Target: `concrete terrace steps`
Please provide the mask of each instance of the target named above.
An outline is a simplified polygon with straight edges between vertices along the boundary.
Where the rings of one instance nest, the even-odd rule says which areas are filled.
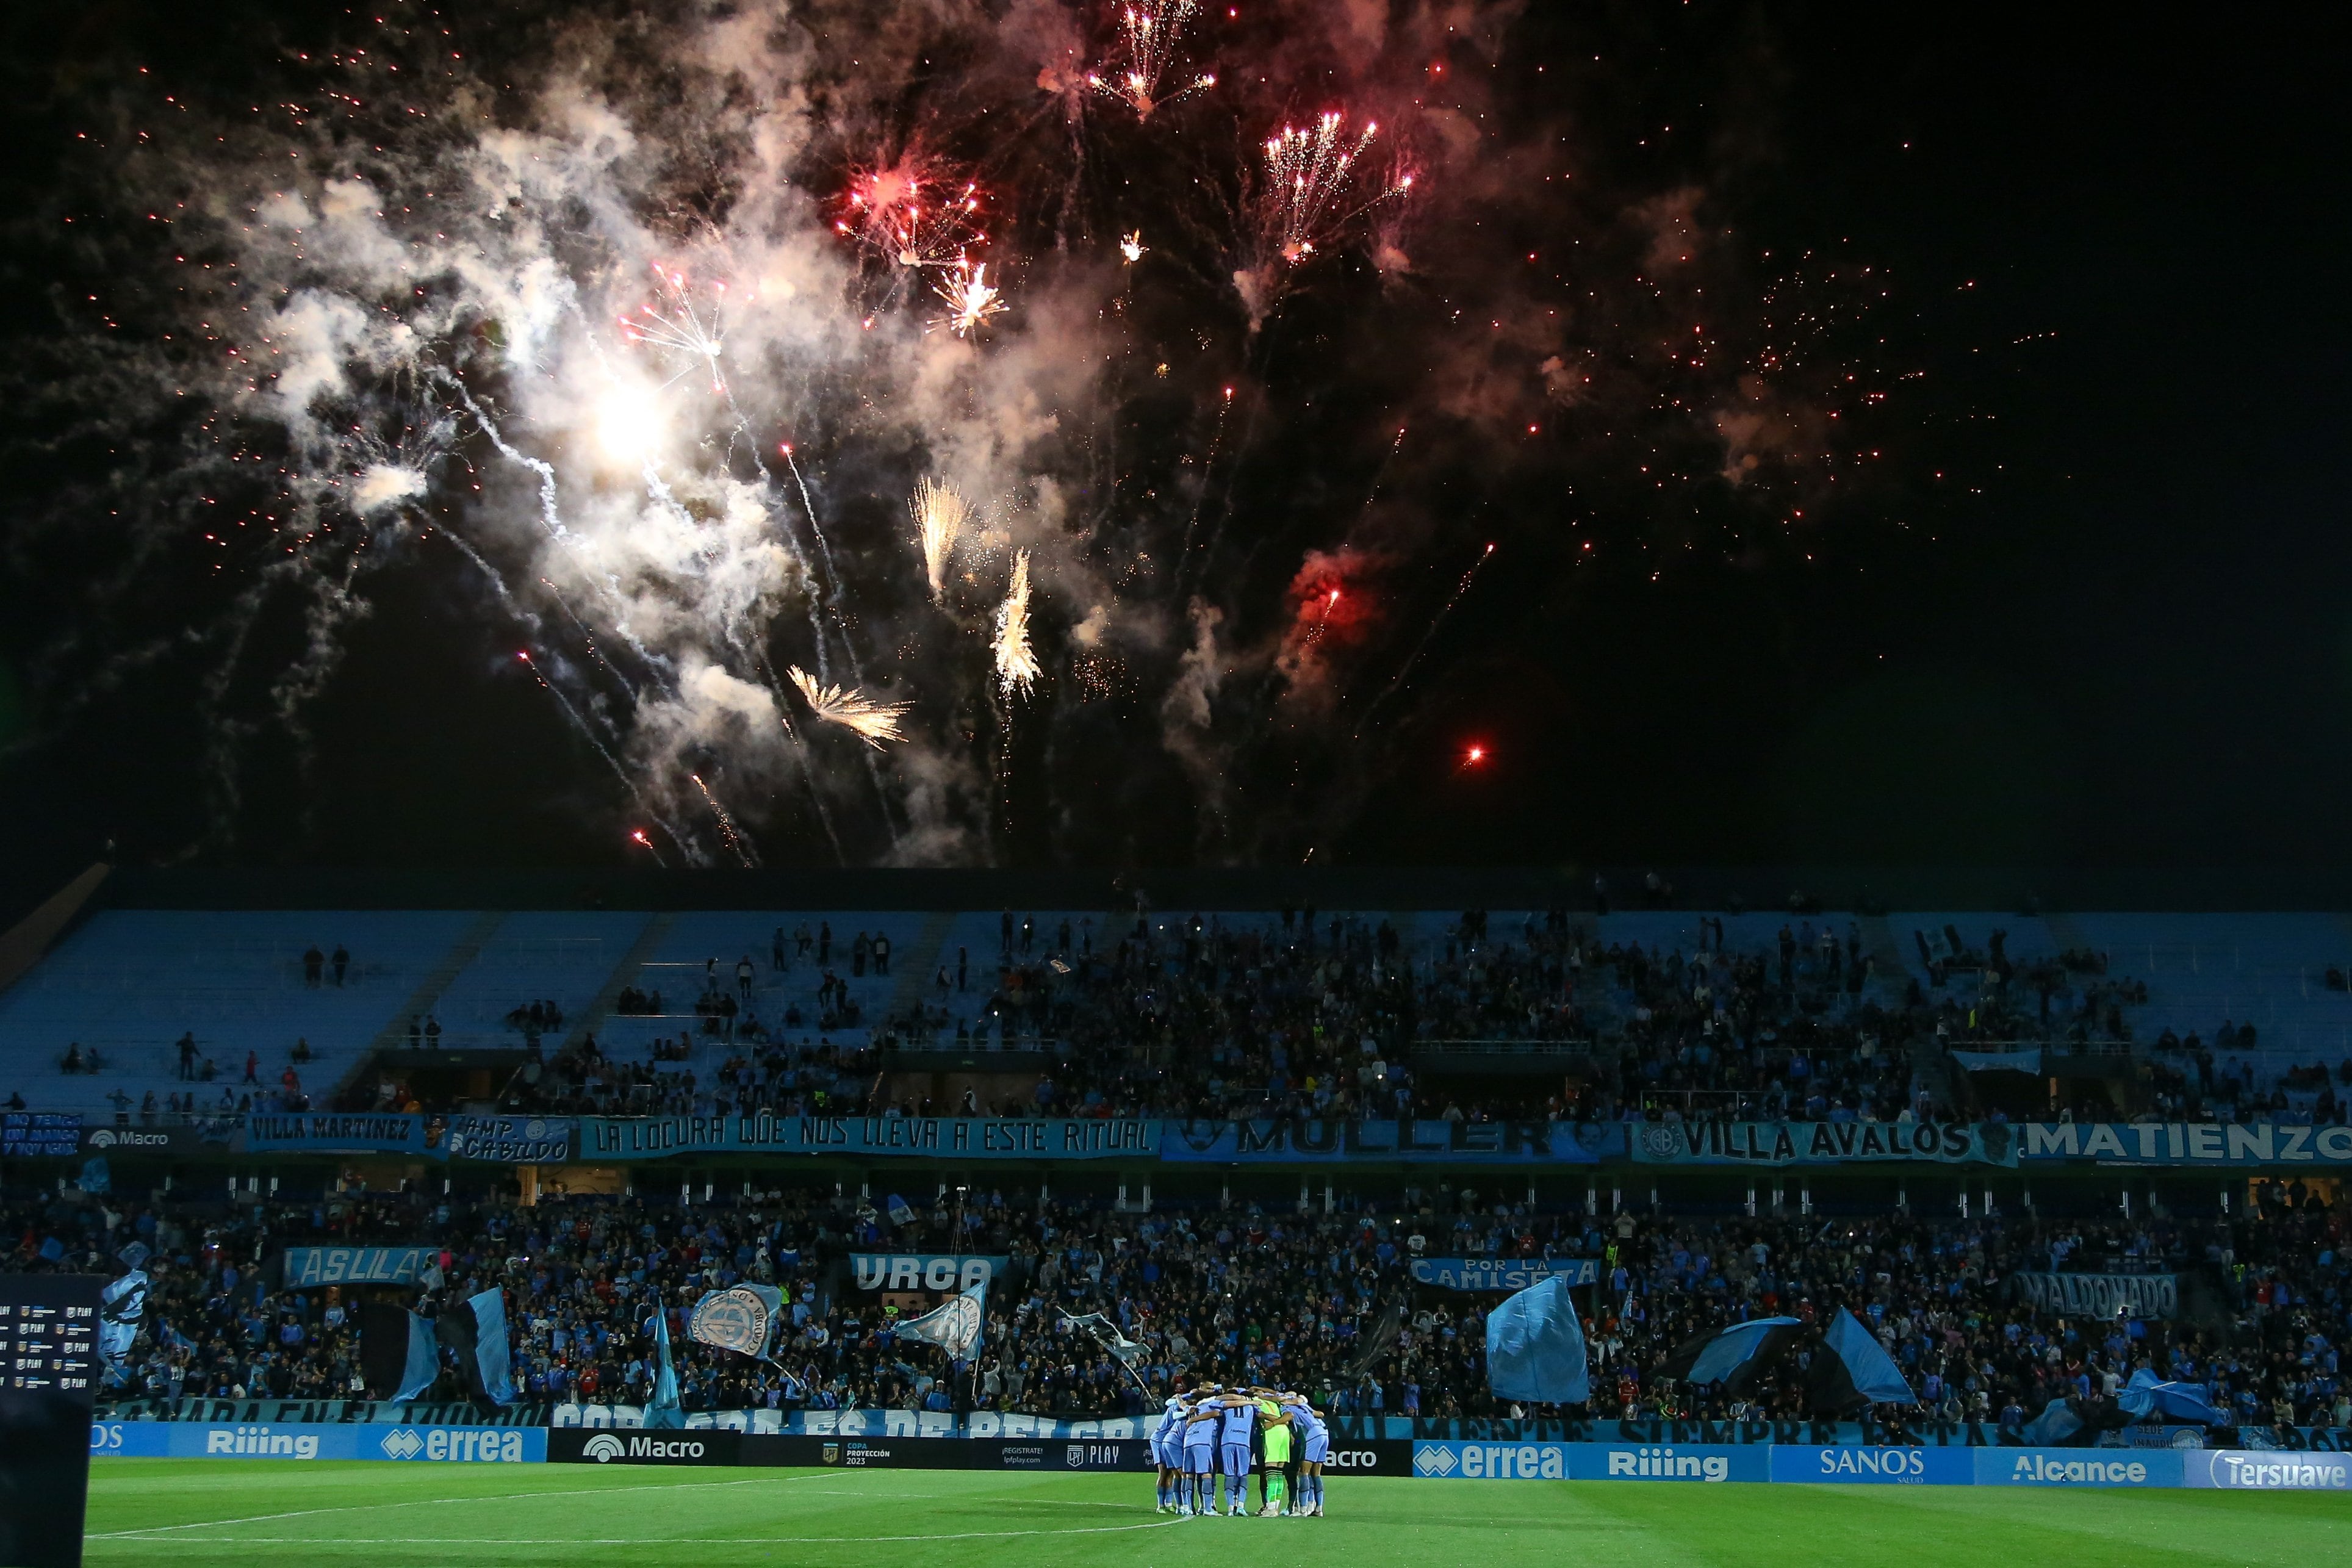
[[[588,1005],[581,1009],[565,1035],[562,1048],[566,1052],[579,1047],[592,1032],[605,1026],[622,991],[635,983],[647,960],[658,950],[680,917],[675,910],[652,914],[610,973],[603,985]]]
[[[379,1052],[405,1048],[407,1021],[430,1016],[435,1005],[455,981],[478,958],[507,918],[505,910],[478,914],[436,966],[414,987],[405,1000],[348,1068],[334,1090],[339,1097]]]

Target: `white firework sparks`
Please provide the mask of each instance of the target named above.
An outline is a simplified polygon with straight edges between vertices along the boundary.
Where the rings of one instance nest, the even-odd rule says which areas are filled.
[[[946,566],[958,539],[971,517],[970,504],[951,487],[927,478],[919,481],[908,505],[917,525],[929,589],[935,603],[943,601]]]
[[[657,263],[654,270],[658,280],[657,302],[644,303],[635,313],[619,317],[619,328],[629,342],[648,344],[687,363],[672,379],[672,383],[697,369],[707,369],[714,394],[726,390],[720,366],[723,345],[724,283],[714,285],[711,300],[698,306],[684,272],[662,268]]]
[[[1132,265],[1139,261],[1149,248],[1142,244],[1140,229],[1128,233],[1123,237],[1119,244],[1119,249],[1125,265]]]
[[[1020,550],[1015,555],[1011,588],[998,612],[995,645],[995,661],[1000,682],[1006,694],[1025,693],[1042,671],[1030,642],[1028,607],[1030,594],[1028,552]]]
[[[1259,203],[1259,226],[1269,248],[1285,262],[1297,266],[1328,247],[1343,225],[1381,202],[1405,195],[1413,181],[1410,173],[1397,173],[1369,198],[1351,205],[1357,164],[1378,133],[1377,122],[1370,122],[1351,140],[1342,133],[1343,115],[1336,111],[1323,115],[1312,130],[1288,126],[1265,142],[1266,181]]]
[[[901,718],[912,704],[876,700],[856,689],[825,684],[797,666],[788,667],[787,675],[818,719],[847,728],[878,751],[886,742],[902,741]]]
[[[1199,13],[1198,0],[1134,0],[1121,8],[1121,38],[1103,65],[1086,77],[1089,89],[1129,105],[1140,118],[1148,118],[1154,109],[1215,85],[1215,76],[1204,73],[1178,81],[1177,48],[1184,28]]]
[[[948,314],[932,321],[933,327],[946,327],[961,337],[971,335],[990,319],[1005,311],[1000,290],[986,282],[986,264],[958,263],[955,269],[935,288],[936,294],[950,307]]]

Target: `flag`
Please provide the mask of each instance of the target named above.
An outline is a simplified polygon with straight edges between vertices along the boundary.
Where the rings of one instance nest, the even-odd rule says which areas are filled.
[[[1759,1373],[1801,1333],[1802,1326],[1797,1318],[1781,1316],[1750,1320],[1711,1334],[1697,1336],[1674,1350],[1661,1368],[1663,1375],[1693,1384],[1720,1384],[1724,1393],[1735,1395],[1742,1392]]]
[[[367,1303],[360,1309],[361,1357],[362,1375],[370,1390],[387,1391],[394,1401],[410,1401],[429,1389],[438,1375],[439,1364],[433,1323],[422,1316],[393,1303]]]
[[[1863,1404],[1915,1404],[1918,1402],[1899,1370],[1876,1339],[1843,1306],[1836,1312],[1811,1366],[1808,1383],[1809,1399],[1816,1415],[1843,1413]]]
[[[1362,1336],[1356,1354],[1348,1364],[1347,1376],[1351,1380],[1367,1374],[1396,1343],[1401,1335],[1404,1319],[1402,1302],[1391,1302]]]
[[[2020,1431],[2022,1444],[2027,1447],[2053,1447],[2063,1444],[2083,1429],[2084,1421],[2062,1397],[2048,1402],[2040,1415]]]
[[[688,1319],[688,1332],[691,1340],[765,1361],[779,1328],[782,1312],[782,1292],[772,1286],[741,1285],[707,1293],[697,1302]]]
[[[98,1350],[109,1372],[119,1375],[135,1342],[144,1314],[150,1284],[149,1276],[135,1267],[101,1288]]]
[[[1114,1323],[1100,1312],[1077,1316],[1063,1313],[1064,1321],[1071,1326],[1087,1331],[1117,1360],[1130,1366],[1146,1353],[1146,1346],[1129,1338]]]
[[[887,1213],[893,1225],[902,1226],[913,1223],[918,1216],[903,1197],[894,1193],[888,1195],[886,1201]]]
[[[652,1429],[676,1429],[684,1427],[684,1417],[677,1382],[672,1361],[667,1321],[668,1308],[657,1304],[654,1312],[656,1347],[657,1362],[656,1378],[651,1401],[644,1413],[643,1426]]]
[[[986,1284],[982,1282],[952,1298],[929,1312],[896,1326],[897,1338],[936,1344],[958,1359],[971,1357],[981,1342],[983,1329]]]
[[[442,1312],[435,1327],[440,1344],[456,1352],[461,1367],[468,1373],[473,1393],[499,1406],[514,1403],[502,1291],[493,1287]]]
[[[1487,1370],[1491,1391],[1504,1398],[1557,1404],[1582,1404],[1590,1398],[1588,1352],[1579,1317],[1564,1280],[1555,1275],[1511,1296],[1488,1315],[1486,1325]]]
[[[2206,1385],[2158,1380],[2147,1368],[2140,1368],[2118,1394],[2116,1401],[2126,1414],[2137,1421],[2158,1421],[2227,1426],[2229,1421],[2211,1405]]]

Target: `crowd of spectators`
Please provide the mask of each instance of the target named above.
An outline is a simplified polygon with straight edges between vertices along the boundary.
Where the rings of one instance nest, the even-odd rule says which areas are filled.
[[[1846,1306],[1887,1345],[1920,1401],[1890,1420],[1973,1420],[2015,1431],[2059,1398],[2097,1425],[2136,1368],[2212,1387],[2215,1403],[2243,1426],[2352,1426],[2338,1359],[2352,1324],[2345,1214],[2296,1184],[2271,1184],[2257,1210],[2223,1220],[1743,1216],[1542,1212],[1443,1183],[1336,1211],[1238,1204],[1144,1214],[997,1190],[908,1208],[827,1187],[775,1191],[700,1205],[579,1196],[525,1206],[404,1194],[337,1194],[305,1202],[135,1204],[72,1191],[11,1200],[17,1268],[100,1269],[134,1241],[152,1251],[149,1318],[115,1397],[362,1397],[354,1297],[347,1290],[279,1289],[270,1261],[286,1244],[429,1244],[441,1249],[422,1287],[399,1298],[425,1314],[490,1287],[505,1290],[518,1395],[532,1401],[644,1405],[654,1386],[649,1313],[668,1308],[685,1408],[1015,1410],[1064,1416],[1139,1414],[1189,1379],[1245,1380],[1312,1389],[1336,1415],[1799,1417],[1806,1415],[1802,1349],[1731,1400],[1660,1375],[1675,1345],[1741,1319],[1785,1313],[1815,1324]],[[1498,1403],[1485,1387],[1483,1313],[1497,1298],[1415,1285],[1409,1266],[1417,1256],[1593,1259],[1599,1282],[1579,1295],[1592,1353],[1592,1401],[1583,1412],[1534,1411]],[[989,1293],[985,1339],[970,1363],[895,1337],[900,1303],[855,1288],[845,1255],[856,1251],[984,1253],[1011,1260]],[[2183,1312],[2171,1321],[2101,1321],[2036,1310],[2009,1281],[2017,1271],[2175,1274]],[[746,1280],[776,1284],[792,1305],[770,1365],[688,1342],[681,1313],[706,1290]],[[1146,1349],[1131,1371],[1069,1320],[1097,1311]],[[465,1396],[454,1365],[436,1395]]]

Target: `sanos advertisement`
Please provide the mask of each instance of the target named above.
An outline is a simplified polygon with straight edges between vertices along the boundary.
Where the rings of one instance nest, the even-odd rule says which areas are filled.
[[[1848,1484],[1975,1484],[1974,1451],[1966,1448],[1833,1447],[1830,1447],[1773,1446],[1769,1450],[1769,1479],[1776,1482],[1807,1481]]]
[[[2183,1453],[2167,1449],[2095,1450],[2072,1449],[1978,1448],[1974,1453],[1976,1485],[2009,1485],[2040,1487],[2179,1487],[2183,1485]]]
[[[2352,1490],[2352,1456],[2342,1453],[2225,1450],[2180,1452],[2185,1470],[2184,1485],[2193,1488],[2262,1490]]]
[[[548,1433],[544,1428],[333,1424],[213,1424],[188,1422],[100,1422],[93,1424],[90,1441],[92,1457],[262,1458],[266,1459],[467,1463],[540,1463],[547,1458]]]

